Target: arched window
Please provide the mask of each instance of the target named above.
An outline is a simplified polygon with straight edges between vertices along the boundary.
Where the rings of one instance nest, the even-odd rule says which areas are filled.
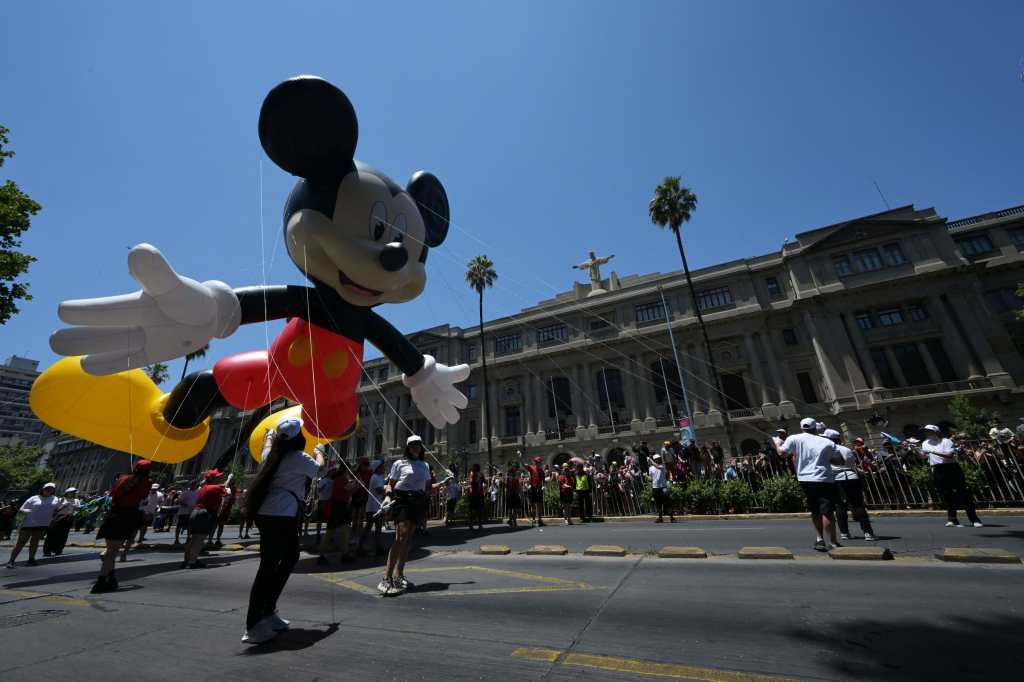
[[[658,404],[664,403],[666,399],[666,389],[672,396],[674,401],[681,401],[683,397],[683,390],[679,383],[679,373],[675,362],[663,359],[659,359],[650,365],[651,379],[655,395],[655,399]]]

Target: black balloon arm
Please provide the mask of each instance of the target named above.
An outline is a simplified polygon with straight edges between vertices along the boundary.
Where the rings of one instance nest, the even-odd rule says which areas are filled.
[[[424,357],[409,340],[387,321],[375,312],[369,311],[366,327],[366,338],[375,346],[407,376],[411,376],[419,371],[423,367]]]

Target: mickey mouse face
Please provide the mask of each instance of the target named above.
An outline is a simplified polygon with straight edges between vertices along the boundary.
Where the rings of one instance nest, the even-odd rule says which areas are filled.
[[[324,80],[301,76],[278,85],[265,99],[260,117],[260,137],[265,151],[281,168],[301,177],[284,208],[286,246],[293,261],[308,277],[335,289],[347,302],[361,306],[409,301],[422,293],[426,280],[425,264],[428,248],[442,244],[448,229],[449,207],[443,187],[433,174],[418,172],[404,189],[383,174],[353,159],[358,127],[353,109],[345,94]]]

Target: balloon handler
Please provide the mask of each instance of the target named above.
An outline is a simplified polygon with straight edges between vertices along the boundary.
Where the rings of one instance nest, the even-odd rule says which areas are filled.
[[[284,239],[290,258],[312,285],[232,288],[217,280],[201,282],[177,274],[157,248],[142,243],[129,251],[128,270],[143,288],[135,293],[63,302],[58,317],[71,326],[57,331],[49,339],[54,352],[66,356],[44,372],[33,385],[29,404],[49,426],[102,445],[172,464],[196,455],[208,439],[210,413],[227,404],[244,411],[261,408],[280,396],[298,402],[310,451],[318,442],[347,438],[357,426],[357,390],[366,339],[398,366],[419,410],[437,429],[456,422],[468,399],[453,385],[469,377],[468,365],[448,367],[421,353],[373,308],[379,304],[408,302],[424,291],[428,250],[443,243],[450,223],[447,194],[436,176],[420,171],[402,188],[384,174],[354,159],[359,126],[351,103],[342,91],[321,78],[301,75],[273,88],[262,103],[258,127],[262,148],[279,167],[299,178],[284,207]],[[163,394],[140,367],[185,356],[213,339],[229,337],[240,325],[286,319],[288,323],[268,348],[222,358],[211,369],[187,375],[169,394]],[[250,449],[258,459],[266,429],[281,419],[281,413],[267,417],[250,437]]]

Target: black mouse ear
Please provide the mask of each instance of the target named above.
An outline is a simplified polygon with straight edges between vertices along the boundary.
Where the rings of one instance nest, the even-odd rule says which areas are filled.
[[[280,168],[299,177],[317,180],[341,178],[351,170],[358,136],[358,125],[354,108],[345,94],[331,83],[315,76],[299,76],[280,83],[268,93],[261,107],[258,126],[259,138],[266,153]]]
[[[432,173],[420,171],[413,175],[407,185],[406,189],[416,203],[424,222],[426,230],[425,243],[431,247],[439,246],[445,239],[448,232],[450,216],[448,200],[443,185]]]

